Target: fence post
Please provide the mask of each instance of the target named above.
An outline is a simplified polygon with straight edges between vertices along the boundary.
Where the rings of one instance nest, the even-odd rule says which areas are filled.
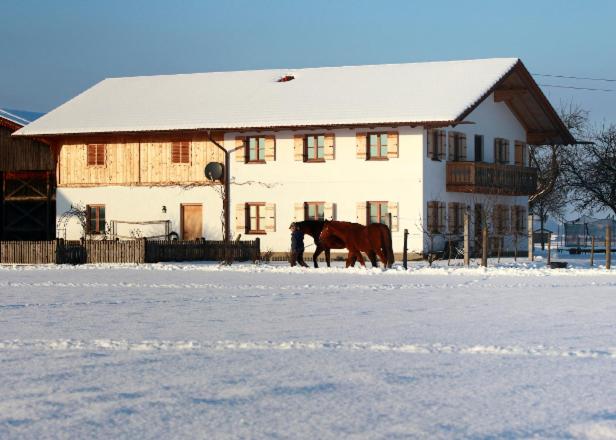
[[[144,237],[141,239],[141,243],[140,256],[139,254],[140,259],[139,263],[145,263],[146,261],[146,255],[147,239],[148,238]]]
[[[464,239],[463,243],[464,251],[464,266],[470,266],[470,216],[467,208],[464,212]]]
[[[606,255],[606,269],[611,269],[611,225],[609,224],[607,225],[606,226],[606,237],[605,241],[606,249],[605,247]]]
[[[547,265],[550,266],[551,264],[551,233],[548,232],[547,235]]]
[[[533,214],[528,215],[528,228],[527,226],[528,232],[528,258],[530,261],[534,261],[534,247],[533,226]]]
[[[594,234],[591,238],[591,244],[590,263],[590,267],[593,267],[594,265],[594,261],[595,243],[595,239]]]
[[[260,237],[256,237],[255,242],[256,251],[253,262],[260,260]]]
[[[487,225],[484,225],[482,229],[482,257],[481,264],[483,267],[487,267],[488,253],[488,230]]]
[[[56,264],[63,264],[64,262],[64,240],[63,238],[59,238],[57,239],[56,240]]]
[[[408,250],[408,238],[409,232],[408,234],[408,229],[404,229],[403,250],[403,266],[405,270],[408,268],[408,254],[407,256]]]

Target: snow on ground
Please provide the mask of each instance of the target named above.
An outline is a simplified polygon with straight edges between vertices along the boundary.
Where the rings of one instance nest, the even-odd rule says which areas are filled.
[[[532,264],[507,262],[490,269],[416,265],[409,269],[292,269],[281,265],[160,264],[137,266],[84,266],[0,267],[0,438],[474,438],[616,438],[616,326],[616,272],[587,268],[587,257],[578,257],[570,270],[548,270],[541,261]]]

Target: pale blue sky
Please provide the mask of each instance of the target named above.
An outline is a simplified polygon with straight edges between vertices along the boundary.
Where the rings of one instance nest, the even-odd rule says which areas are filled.
[[[105,77],[285,67],[329,66],[516,56],[522,59],[531,72],[616,79],[616,2],[608,0],[520,0],[513,2],[480,0],[452,1],[352,1],[348,0],[274,1],[120,0],[91,1],[77,0],[3,0],[0,18],[0,107],[47,111],[62,103]],[[571,100],[588,109],[594,121],[616,121],[616,92],[599,92],[543,87],[554,105]],[[616,90],[616,82],[605,82],[536,77],[540,84],[555,84]]]

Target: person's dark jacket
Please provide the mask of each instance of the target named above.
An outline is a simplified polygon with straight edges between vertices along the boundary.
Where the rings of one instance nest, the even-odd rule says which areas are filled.
[[[304,245],[303,238],[304,240],[304,235],[300,230],[296,230],[292,232],[291,237],[291,250],[294,252],[303,252],[304,250]]]

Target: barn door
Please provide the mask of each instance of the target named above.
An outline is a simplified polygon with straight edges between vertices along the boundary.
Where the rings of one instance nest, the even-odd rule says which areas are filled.
[[[182,240],[194,240],[203,237],[203,232],[202,227],[203,223],[202,210],[202,204],[181,204],[181,224]]]

